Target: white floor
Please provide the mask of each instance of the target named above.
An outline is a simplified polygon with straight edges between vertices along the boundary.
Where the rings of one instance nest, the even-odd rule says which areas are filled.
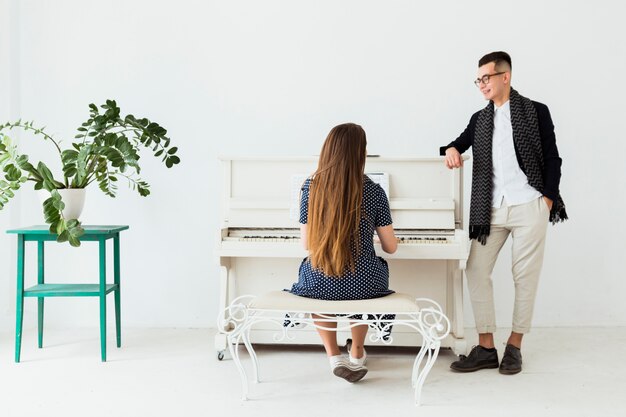
[[[108,363],[100,363],[98,329],[46,329],[45,348],[36,349],[36,329],[26,329],[24,333],[21,364],[13,363],[13,334],[0,333],[0,417],[40,416],[237,416],[241,415],[260,416],[415,416],[626,416],[626,328],[577,328],[535,329],[525,339],[523,373],[513,376],[502,376],[495,369],[466,374],[453,373],[447,368],[456,357],[449,351],[442,352],[423,389],[423,405],[415,408],[410,383],[410,372],[415,353],[407,348],[368,348],[370,373],[360,383],[350,384],[331,375],[321,347],[258,347],[262,383],[251,385],[251,401],[240,402],[240,383],[234,364],[228,357],[220,363],[213,349],[213,330],[193,329],[124,329],[123,348],[115,349],[113,332],[110,331]],[[497,337],[504,341],[504,332]]]

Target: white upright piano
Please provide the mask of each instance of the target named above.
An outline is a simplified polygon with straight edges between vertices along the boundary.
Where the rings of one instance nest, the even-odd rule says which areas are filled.
[[[388,260],[390,272],[390,288],[396,291],[433,299],[439,303],[452,323],[452,330],[441,346],[452,348],[455,353],[465,353],[466,347],[464,336],[462,277],[469,251],[468,233],[463,228],[463,169],[448,170],[444,165],[443,158],[367,157],[365,172],[381,183],[388,193],[394,228],[400,243],[397,252],[391,255],[384,253],[379,244],[375,244],[377,254]],[[242,295],[257,295],[274,290],[289,289],[298,279],[298,269],[301,261],[307,255],[299,239],[299,214],[298,193],[303,180],[316,170],[317,157],[220,158],[223,171],[222,222],[217,249],[220,267],[220,312],[235,298]],[[419,336],[398,326],[392,333],[394,346],[420,346]],[[268,328],[258,327],[251,332],[251,342],[256,343],[275,343],[276,327],[268,324]],[[313,329],[298,332],[295,340],[284,339],[279,343],[320,344],[319,335]],[[221,353],[227,348],[225,336],[218,334],[215,341],[215,349]],[[339,332],[338,341],[347,339],[350,334]]]

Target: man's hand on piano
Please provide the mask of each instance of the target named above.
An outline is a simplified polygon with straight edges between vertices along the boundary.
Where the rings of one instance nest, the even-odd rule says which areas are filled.
[[[446,150],[445,155],[445,164],[447,168],[451,169],[455,168],[459,168],[463,166],[463,160],[461,155],[455,147],[451,147]]]

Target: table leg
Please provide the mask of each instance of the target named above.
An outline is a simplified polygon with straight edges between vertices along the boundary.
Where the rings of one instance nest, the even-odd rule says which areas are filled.
[[[23,234],[18,234],[17,261],[17,289],[16,312],[16,324],[15,347],[15,362],[20,362],[21,343],[23,316],[24,285],[24,261],[25,243]]]
[[[38,347],[42,349],[43,341],[43,331],[44,309],[44,297],[38,297]],[[38,284],[44,284],[45,280],[44,275],[44,241],[38,241]]]
[[[100,325],[101,347],[101,360],[106,363],[106,240],[102,238],[99,241],[99,290],[100,312]]]
[[[117,347],[120,348],[121,346],[121,297],[120,270],[120,244],[119,233],[117,233],[113,239],[114,247],[114,284],[116,284],[116,288],[114,292],[115,302],[116,337]]]

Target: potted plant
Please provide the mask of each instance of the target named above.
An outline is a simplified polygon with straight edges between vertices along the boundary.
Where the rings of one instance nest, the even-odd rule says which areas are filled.
[[[118,180],[125,179],[130,187],[144,197],[150,194],[149,184],[140,178],[139,153],[142,147],[150,150],[154,156],[160,158],[168,169],[180,162],[176,147],[171,146],[166,129],[145,118],[137,118],[132,115],[121,117],[119,108],[114,100],[108,100],[99,108],[93,104],[89,104],[90,118],[81,125],[70,148],[62,150],[59,142],[45,132],[45,128],[35,128],[32,122],[17,121],[0,125],[0,210],[4,207],[22,185],[28,181],[33,181],[35,190],[47,190],[51,194],[43,203],[44,217],[52,232],[58,234],[57,242],[69,241],[72,246],[80,246],[80,236],[84,233],[78,218],[66,218],[63,214],[68,197],[62,197],[60,190],[80,190],[95,182],[103,193],[115,198]],[[27,155],[20,154],[16,146],[5,132],[16,127],[41,137],[56,148],[62,164],[62,176],[55,177],[44,162],[30,163]]]

